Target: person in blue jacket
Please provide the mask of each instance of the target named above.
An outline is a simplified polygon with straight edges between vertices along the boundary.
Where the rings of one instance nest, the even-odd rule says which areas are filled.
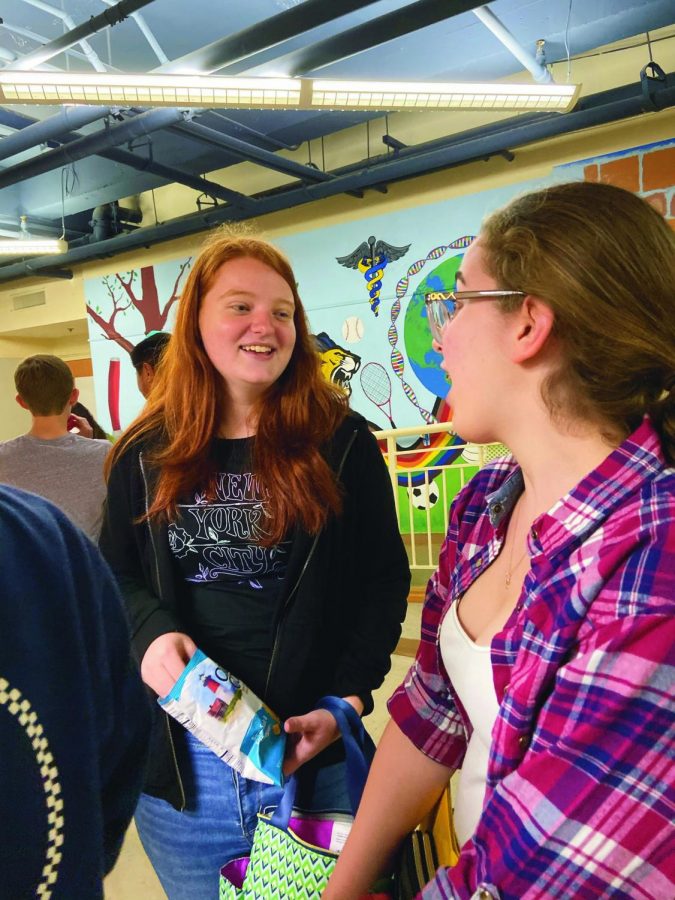
[[[95,546],[57,508],[40,497],[0,485],[0,636],[0,897],[18,900],[37,897],[67,900],[95,900],[103,897],[103,879],[115,862],[140,792],[149,730],[149,705],[138,673],[130,655],[128,624],[112,575]]]

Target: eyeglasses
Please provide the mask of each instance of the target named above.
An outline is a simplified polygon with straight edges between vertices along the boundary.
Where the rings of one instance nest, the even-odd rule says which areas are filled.
[[[526,293],[522,291],[504,290],[491,290],[481,291],[441,291],[428,293],[425,298],[425,302],[430,329],[433,337],[436,342],[440,343],[444,326],[453,320],[464,302],[474,300],[493,300],[513,296],[525,297]]]

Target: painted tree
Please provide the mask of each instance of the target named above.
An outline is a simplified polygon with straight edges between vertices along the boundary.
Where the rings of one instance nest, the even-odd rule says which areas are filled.
[[[147,266],[125,273],[116,273],[102,279],[112,305],[110,315],[106,318],[100,306],[93,307],[87,302],[87,313],[102,330],[105,337],[115,342],[126,351],[130,353],[134,346],[124,335],[118,323],[118,316],[125,316],[128,311],[136,310],[142,318],[144,334],[164,330],[172,307],[180,295],[179,287],[184,274],[192,261],[189,257],[179,268],[170,297],[162,306],[156,281],[154,266]]]

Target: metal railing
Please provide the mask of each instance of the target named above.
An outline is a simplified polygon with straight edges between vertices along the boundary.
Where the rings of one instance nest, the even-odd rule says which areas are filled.
[[[373,434],[381,444],[392,482],[400,530],[407,549],[412,570],[433,570],[436,566],[441,545],[446,532],[449,508],[454,497],[476,472],[489,461],[509,452],[502,444],[488,444],[480,445],[458,442],[432,448],[430,436],[444,432],[454,436],[452,422],[441,423],[377,431]],[[414,446],[404,450],[397,445],[412,437],[421,438],[422,442],[416,441]],[[421,462],[414,460],[420,456],[428,458]],[[440,462],[444,455],[452,458]]]

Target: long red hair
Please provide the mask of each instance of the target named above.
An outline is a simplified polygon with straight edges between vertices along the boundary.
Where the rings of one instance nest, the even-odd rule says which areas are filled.
[[[235,258],[252,258],[272,268],[288,283],[295,301],[294,321],[297,338],[288,366],[278,380],[268,388],[259,401],[257,430],[253,442],[253,469],[269,495],[264,544],[279,543],[297,523],[310,533],[317,533],[330,514],[341,510],[341,497],[336,478],[321,451],[347,413],[346,395],[324,379],[290,263],[276,247],[261,239],[248,236],[234,236],[218,232],[205,242],[190,271],[178,308],[175,328],[158,368],[150,396],[141,414],[120,437],[107,461],[108,472],[128,447],[145,438],[153,437],[148,459],[158,470],[156,489],[147,516],[168,518],[174,516],[179,499],[194,489],[206,490],[208,496],[215,496],[215,465],[211,453],[212,439],[217,436],[226,403],[221,377],[206,354],[199,329],[200,304],[222,265]]]

